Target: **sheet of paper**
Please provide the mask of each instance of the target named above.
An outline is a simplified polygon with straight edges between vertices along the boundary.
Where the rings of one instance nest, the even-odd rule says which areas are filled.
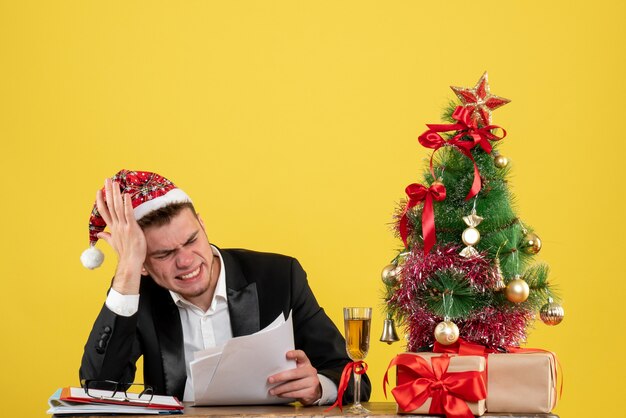
[[[266,381],[270,375],[297,367],[295,361],[288,361],[285,356],[286,352],[294,349],[293,325],[291,316],[285,321],[281,314],[271,325],[254,334],[231,339],[223,347],[221,353],[216,353],[212,350],[200,352],[196,359],[190,363],[191,373],[194,389],[195,405],[238,405],[287,403],[294,400],[270,396],[268,392],[271,386]]]
[[[206,357],[212,356],[216,354],[220,354],[223,350],[225,344],[221,344],[223,345],[208,348],[204,350],[197,351],[193,353],[195,361],[196,360]],[[283,316],[279,315],[272,323],[267,326],[262,330],[258,331],[257,334],[265,332],[273,329],[281,325],[286,322]]]

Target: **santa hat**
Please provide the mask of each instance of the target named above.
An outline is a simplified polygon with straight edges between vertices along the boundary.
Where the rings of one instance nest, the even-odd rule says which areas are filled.
[[[134,209],[134,218],[138,220],[153,211],[174,203],[191,202],[189,196],[167,179],[155,173],[140,171],[121,170],[111,179],[119,184],[121,192],[129,195]],[[90,269],[94,269],[100,266],[104,259],[104,255],[95,245],[98,240],[97,234],[105,230],[106,223],[97,210],[97,205],[94,203],[89,222],[89,233],[90,247],[81,254],[81,261],[84,266]],[[101,192],[105,195],[104,187]]]

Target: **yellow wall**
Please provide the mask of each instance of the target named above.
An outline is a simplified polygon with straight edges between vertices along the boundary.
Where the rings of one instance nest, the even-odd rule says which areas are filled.
[[[539,257],[552,266],[552,280],[560,287],[567,315],[563,325],[551,329],[538,322],[528,345],[557,351],[565,371],[565,391],[557,413],[567,417],[607,414],[617,410],[618,376],[626,371],[617,354],[624,351],[624,208],[623,203],[625,63],[625,8],[622,1],[222,1],[0,1],[0,169],[3,182],[0,224],[0,266],[3,295],[0,311],[2,413],[20,410],[23,416],[44,416],[47,398],[57,387],[78,384],[77,371],[85,338],[103,299],[116,262],[112,253],[102,269],[91,272],[82,268],[77,258],[87,245],[87,220],[94,197],[104,178],[123,168],[153,170],[167,176],[192,195],[209,228],[211,240],[223,247],[238,246],[290,254],[298,257],[308,271],[312,287],[334,321],[339,324],[342,305],[381,305],[380,271],[400,245],[388,229],[392,213],[407,184],[420,179],[426,152],[416,141],[426,122],[438,122],[442,107],[453,97],[448,85],[472,86],[485,69],[489,71],[492,92],[514,100],[494,113],[494,121],[509,130],[502,152],[513,160],[512,184],[521,218],[537,230],[545,245]],[[383,400],[381,377],[388,362],[403,347],[373,342],[369,359],[375,401]],[[382,312],[377,308],[372,335],[380,336]]]

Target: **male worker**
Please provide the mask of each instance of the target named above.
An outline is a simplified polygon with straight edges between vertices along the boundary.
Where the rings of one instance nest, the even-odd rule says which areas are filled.
[[[81,379],[133,382],[138,358],[144,356],[144,383],[153,387],[155,394],[173,395],[184,400],[194,400],[189,364],[194,352],[223,344],[230,338],[254,333],[267,326],[280,314],[292,314],[296,350],[286,352],[287,359],[295,360],[296,368],[267,377],[271,395],[299,401],[305,405],[334,403],[337,396],[337,387],[342,370],[349,361],[343,337],[318,304],[306,280],[306,274],[297,260],[286,256],[238,249],[219,249],[209,243],[204,223],[195,210],[189,197],[168,180],[154,173],[123,170],[105,181],[105,187],[98,191],[90,222],[91,248],[80,257],[86,267],[95,268],[101,264],[102,258],[93,245],[99,239],[105,240],[118,254],[118,263],[106,302],[96,320],[85,347],[80,372]],[[368,378],[364,374],[361,399],[368,400],[371,388]],[[351,402],[353,389],[348,387],[341,402]]]

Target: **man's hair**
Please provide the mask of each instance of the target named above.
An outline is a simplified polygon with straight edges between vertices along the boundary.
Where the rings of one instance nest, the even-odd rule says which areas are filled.
[[[170,223],[172,219],[187,207],[197,217],[195,209],[191,202],[175,202],[150,212],[137,221],[140,227],[143,229],[154,226],[162,226]]]

